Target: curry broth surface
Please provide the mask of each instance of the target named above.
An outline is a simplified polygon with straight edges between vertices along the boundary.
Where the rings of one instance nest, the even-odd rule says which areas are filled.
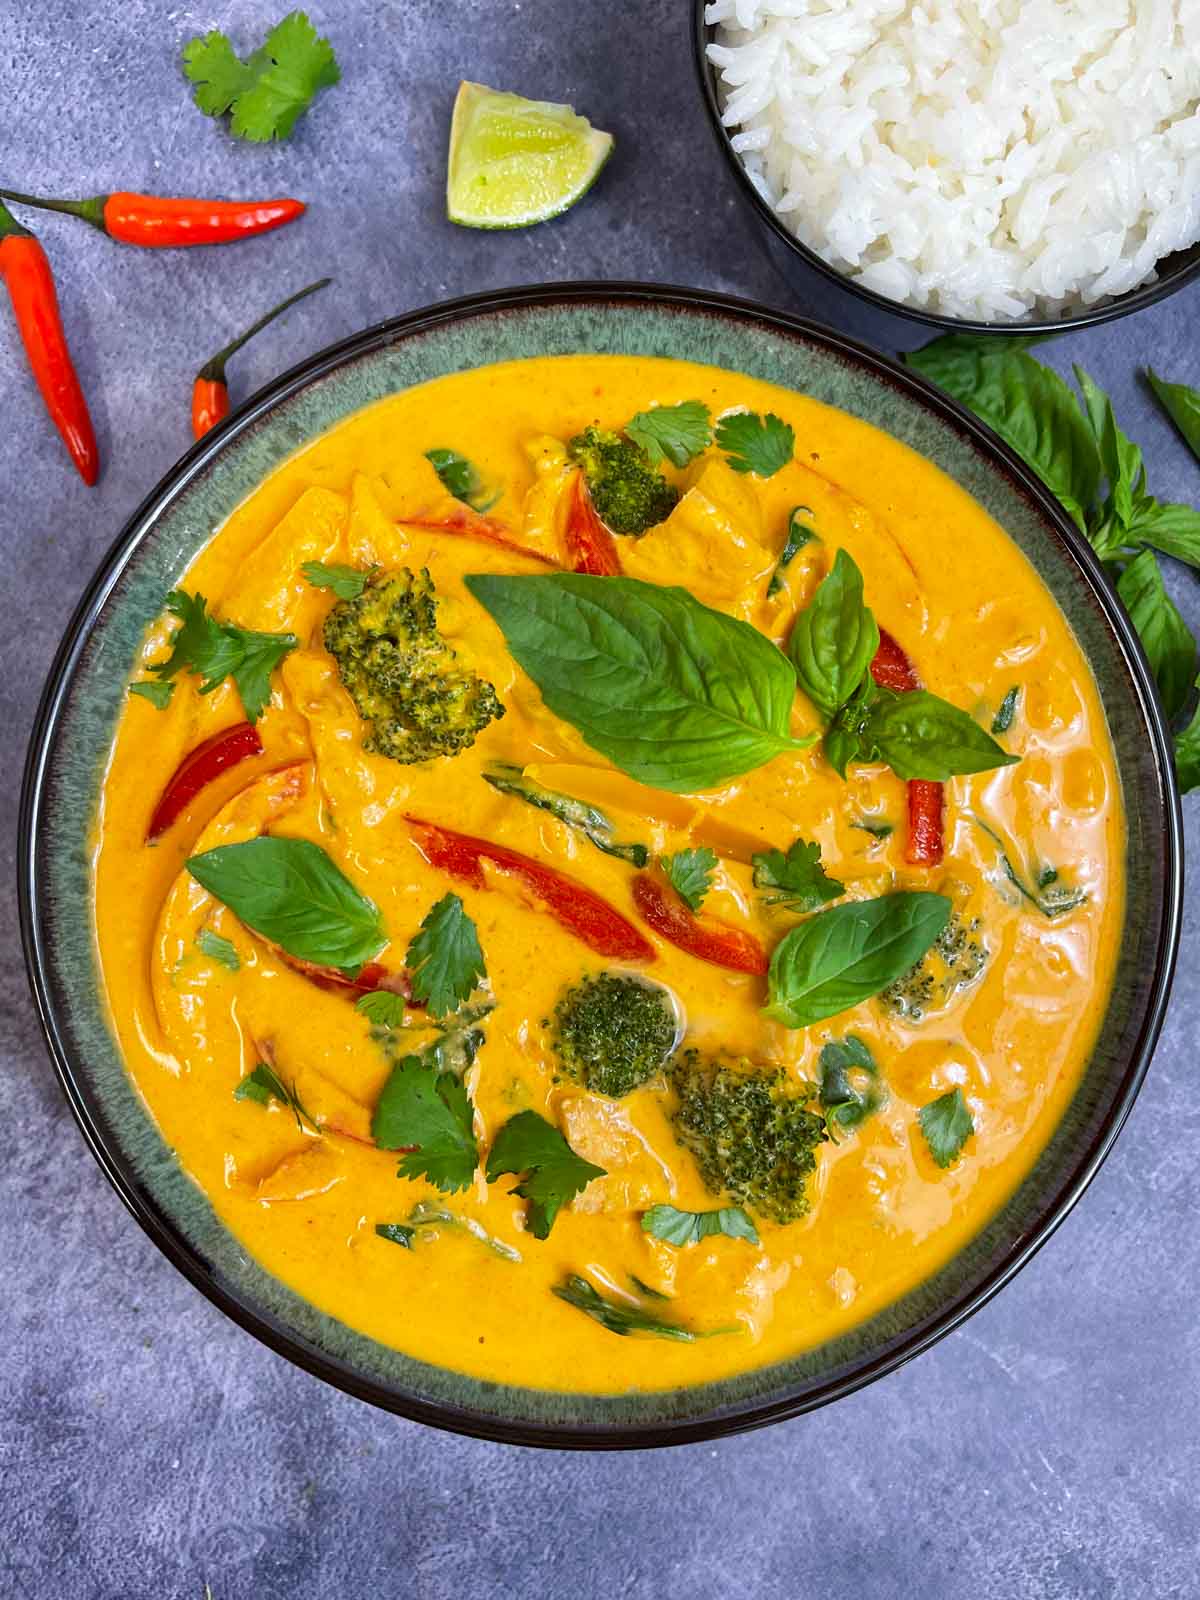
[[[1093,679],[1060,610],[1010,539],[946,476],[889,436],[808,398],[714,368],[648,359],[578,356],[506,364],[446,378],[388,399],[347,420],[273,474],[231,517],[182,580],[226,621],[299,635],[260,725],[266,754],[224,776],[154,848],[143,843],[150,810],[184,753],[244,713],[230,683],[203,699],[182,679],[166,712],[131,696],[117,731],[95,834],[95,909],[101,964],[115,1031],[134,1080],[167,1141],[228,1226],[266,1269],[351,1327],[427,1361],[500,1382],[591,1392],[678,1387],[779,1360],[841,1332],[923,1280],[974,1236],[1027,1170],[1059,1120],[1081,1074],[1108,995],[1122,911],[1123,820],[1111,747]],[[396,523],[449,504],[422,453],[450,445],[506,490],[492,514],[555,550],[554,475],[535,493],[529,442],[689,399],[776,413],[794,425],[798,459],[766,482],[716,473],[708,521],[684,510],[640,541],[618,541],[629,575],[682,584],[781,640],[842,545],[857,560],[878,622],[901,641],[930,689],[983,717],[1017,684],[1021,710],[1005,742],[1021,763],[948,785],[945,866],[928,871],[905,866],[905,786],[882,767],[857,768],[843,784],[815,749],[778,759],[707,797],[641,791],[550,715],[461,581],[466,573],[546,570],[485,544]],[[478,774],[497,758],[534,768],[539,781],[607,806],[620,832],[663,852],[709,842],[723,858],[705,912],[754,929],[769,949],[794,921],[762,910],[750,886],[750,853],[810,837],[852,895],[940,887],[981,921],[992,958],[982,978],[943,1012],[906,1026],[873,1001],[804,1031],[763,1020],[764,982],[706,965],[658,938],[654,974],[680,996],[693,1043],[815,1077],[821,1044],[852,1033],[867,1039],[880,1063],[888,1101],[848,1139],[821,1147],[809,1215],[786,1228],[759,1221],[761,1247],[721,1236],[678,1250],[643,1233],[639,1214],[656,1201],[699,1210],[714,1207],[652,1086],[610,1102],[557,1082],[543,1024],[563,986],[605,965],[498,876],[480,892],[429,867],[408,836],[406,811],[501,842],[570,871],[634,920],[629,869],[543,813],[495,792]],[[393,942],[381,959],[395,969],[428,907],[453,888],[477,925],[497,1006],[470,1078],[482,1151],[514,1112],[530,1107],[559,1124],[579,1153],[608,1169],[538,1243],[507,1178],[445,1199],[522,1254],[517,1266],[461,1229],[441,1229],[408,1252],[374,1235],[376,1222],[403,1220],[431,1186],[396,1178],[397,1157],[362,1142],[390,1065],[354,1006],[293,971],[182,871],[188,854],[265,830],[317,840],[380,908]],[[319,639],[332,598],[301,579],[306,560],[429,567],[441,600],[438,624],[465,660],[494,684],[508,711],[456,758],[408,767],[362,751],[360,722]],[[698,1330],[737,1323],[742,1332],[687,1344],[615,1336],[549,1292],[573,1271],[620,1295],[633,1275],[675,1297],[671,1313]],[[1005,890],[994,847],[968,818],[983,812],[1028,862],[1052,862],[1089,892],[1083,907],[1050,923]],[[264,1038],[309,1111],[346,1132],[306,1136],[286,1110],[233,1099]],[[958,1084],[968,1100],[976,1132],[949,1171],[935,1167],[916,1122],[916,1108]],[[764,588],[798,501],[820,535],[793,562],[784,593],[767,602]],[[235,974],[201,954],[193,940],[204,925],[232,940],[242,964]],[[165,655],[166,621],[149,632],[139,669]],[[866,814],[897,825],[883,842],[852,824]],[[816,726],[801,696],[796,729]]]

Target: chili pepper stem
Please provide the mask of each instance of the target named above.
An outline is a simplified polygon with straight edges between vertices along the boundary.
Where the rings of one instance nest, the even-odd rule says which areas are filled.
[[[0,188],[0,199],[6,200],[40,209],[50,210],[77,216],[90,223],[101,231],[106,232],[104,213],[107,195],[101,195],[81,200],[55,200]]]
[[[0,238],[30,236],[30,230],[24,228],[3,203],[0,203]]]
[[[299,301],[327,286],[333,280],[327,277],[307,286],[275,306],[210,359],[197,373],[196,382],[214,382],[224,384],[226,380],[225,367],[227,360],[260,331]]]

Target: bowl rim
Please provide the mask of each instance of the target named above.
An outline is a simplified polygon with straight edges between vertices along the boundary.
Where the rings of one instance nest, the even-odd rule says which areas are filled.
[[[55,1070],[87,1146],[127,1209],[167,1259],[225,1315],[276,1353],[342,1391],[405,1418],[464,1435],[520,1445],[570,1449],[638,1449],[710,1440],[801,1415],[856,1391],[928,1349],[979,1310],[1032,1258],[1074,1207],[1104,1162],[1136,1099],[1163,1023],[1179,944],[1183,880],[1182,819],[1170,738],[1141,644],[1091,546],[1019,457],[980,421],[914,371],[839,332],[798,316],[714,291],[634,282],[582,281],[497,289],[440,302],[379,322],[310,356],[256,392],[178,460],[139,505],[101,561],[73,613],[50,666],[30,736],[18,816],[18,902],[23,951],[34,1002]],[[264,1307],[253,1307],[217,1280],[200,1254],[141,1184],[82,1068],[73,1062],[47,971],[49,941],[39,911],[41,877],[38,844],[47,786],[53,772],[56,737],[78,663],[108,597],[143,541],[153,536],[159,514],[215,460],[227,442],[254,428],[274,407],[345,363],[415,334],[482,314],[546,306],[640,306],[731,318],[781,336],[813,342],[903,392],[964,434],[1036,503],[1083,569],[1127,666],[1148,729],[1163,812],[1162,924],[1142,1024],[1109,1110],[1075,1165],[988,1275],[892,1348],[801,1395],[778,1392],[702,1416],[606,1425],[546,1423],[492,1416],[450,1402],[400,1394],[306,1341]]]
[[[714,40],[717,26],[706,21],[707,0],[693,0],[692,47],[697,77],[709,124],[740,192],[770,234],[819,275],[874,308],[947,333],[1005,336],[1042,336],[1095,327],[1156,304],[1200,277],[1200,247],[1195,259],[1153,283],[1142,286],[1101,304],[1062,318],[1029,318],[1001,323],[953,316],[921,309],[890,298],[844,274],[790,232],[753,183],[742,160],[732,148],[731,131],[722,120],[716,68],[707,57],[706,46]]]

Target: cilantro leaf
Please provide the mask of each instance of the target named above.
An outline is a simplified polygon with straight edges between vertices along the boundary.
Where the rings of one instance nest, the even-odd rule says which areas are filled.
[[[768,479],[791,461],[794,449],[794,430],[775,414],[769,413],[764,417],[752,412],[737,412],[721,418],[716,424],[716,443],[727,455],[728,463],[733,470],[743,473],[751,472]]]
[[[740,1331],[737,1326],[698,1332],[666,1320],[658,1314],[637,1306],[604,1298],[589,1281],[576,1274],[570,1274],[562,1284],[553,1286],[552,1292],[571,1306],[582,1311],[609,1331],[621,1336],[643,1333],[680,1342],[692,1342],[699,1338]]]
[[[408,947],[407,958],[414,999],[426,1002],[431,1015],[438,1017],[447,1015],[463,1003],[486,974],[484,959],[474,922],[465,912],[461,898],[448,892],[428,913]]]
[[[234,678],[248,721],[257,721],[270,698],[270,674],[298,642],[294,635],[261,633],[218,622],[206,613],[207,600],[201,595],[190,596],[182,591],[173,591],[167,596],[166,609],[180,620],[181,625],[171,637],[172,654],[163,661],[152,665],[149,670],[166,683],[185,670],[200,678],[199,693],[205,695],[216,689],[228,676]]]
[[[355,1004],[355,1009],[377,1027],[396,1028],[404,1026],[407,1010],[407,1004],[403,995],[384,989],[361,995]]]
[[[277,1100],[292,1111],[298,1128],[303,1132],[305,1123],[315,1132],[319,1132],[319,1126],[303,1106],[293,1086],[286,1083],[271,1065],[264,1061],[259,1061],[255,1068],[241,1079],[234,1091],[234,1099],[239,1100],[250,1100],[265,1107],[273,1100]]]
[[[709,847],[687,849],[662,858],[661,863],[671,884],[693,912],[697,911],[710,888],[713,874],[718,862],[717,854]]]
[[[628,438],[641,447],[652,463],[657,464],[665,457],[681,469],[707,448],[711,441],[710,413],[704,403],[692,400],[637,413],[625,427],[624,432]]]
[[[702,1212],[686,1211],[667,1204],[657,1204],[642,1215],[642,1227],[645,1232],[676,1247],[682,1247],[719,1234],[746,1240],[757,1245],[760,1240],[753,1221],[741,1207],[733,1206]]]
[[[128,692],[146,699],[158,710],[165,710],[170,703],[174,690],[174,683],[148,679],[135,682],[128,686]]]
[[[1187,385],[1168,382],[1158,377],[1152,369],[1147,369],[1146,375],[1155,395],[1196,457],[1200,460],[1200,391]]]
[[[845,885],[827,875],[821,863],[819,844],[797,838],[785,854],[777,849],[752,855],[753,883],[757,889],[774,891],[763,896],[765,903],[780,906],[797,913],[817,910],[821,906],[839,898],[845,893]]]
[[[406,1178],[425,1177],[441,1191],[453,1192],[470,1186],[478,1161],[478,1149],[473,1126],[473,1108],[464,1084],[455,1074],[438,1070],[436,1053],[431,1057],[411,1055],[400,1060],[390,1073],[370,1124],[372,1136],[379,1148],[403,1151],[396,1175]]]
[[[341,600],[353,600],[359,597],[366,586],[370,576],[370,572],[343,564],[327,564],[312,561],[302,564],[301,572],[307,582],[315,588],[332,592]]]
[[[1185,793],[1200,787],[1200,707],[1197,707],[1190,724],[1175,737],[1175,760],[1176,772],[1181,791]],[[1196,687],[1200,687],[1199,679]]]
[[[1118,582],[1118,592],[1142,641],[1168,717],[1173,720],[1182,710],[1189,696],[1196,669],[1196,644],[1189,628],[1168,594],[1155,554],[1146,548],[1126,567]]]
[[[606,1170],[587,1161],[575,1153],[560,1130],[534,1111],[523,1111],[511,1118],[499,1132],[487,1159],[486,1175],[489,1183],[506,1174],[526,1175],[512,1192],[530,1201],[529,1216],[530,1229],[536,1239],[547,1238],[560,1209],[593,1180],[606,1175]]]
[[[488,511],[501,497],[499,491],[489,494],[481,474],[471,461],[451,449],[440,447],[427,450],[425,454],[446,491],[479,513]]]
[[[826,1111],[826,1127],[832,1132],[834,1127],[849,1129],[857,1126],[881,1106],[883,1096],[877,1082],[878,1068],[869,1048],[861,1038],[851,1035],[841,1040],[830,1040],[822,1048],[819,1059],[820,1102]],[[865,1085],[855,1080],[852,1073],[868,1079]]]
[[[319,90],[338,83],[341,72],[329,40],[319,36],[304,11],[291,12],[270,31],[263,45],[244,61],[237,56],[227,36],[217,31],[190,40],[183,50],[183,72],[193,86],[195,104],[209,116],[219,116],[232,111],[230,131],[236,137],[259,143],[288,138]]]
[[[947,1168],[957,1159],[967,1140],[974,1132],[973,1120],[960,1088],[956,1088],[921,1107],[918,1112],[918,1120],[932,1158],[940,1168]]]
[[[193,85],[193,97],[199,109],[211,117],[217,117],[227,112],[241,94],[254,83],[254,70],[239,59],[226,35],[215,30],[203,36],[193,37],[183,48],[184,74]]]
[[[224,966],[229,970],[235,972],[240,969],[240,960],[236,949],[230,941],[207,927],[203,927],[197,933],[195,943],[202,954]]]

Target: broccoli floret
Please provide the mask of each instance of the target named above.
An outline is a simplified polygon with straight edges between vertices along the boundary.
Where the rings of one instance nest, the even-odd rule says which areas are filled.
[[[571,440],[568,447],[570,458],[582,468],[595,511],[613,534],[639,536],[665,519],[677,503],[679,494],[650,461],[642,448],[623,436],[592,426]]]
[[[981,922],[977,917],[967,921],[957,912],[953,912],[945,928],[925,956],[906,973],[881,991],[879,998],[886,1010],[908,1022],[920,1022],[929,1012],[946,1007],[958,991],[974,982],[985,968],[990,953],[980,934]]]
[[[415,576],[407,567],[374,575],[356,598],[339,602],[327,615],[323,642],[335,659],[342,681],[369,729],[363,747],[405,764],[456,753],[470,746],[487,723],[505,714],[493,685],[459,664],[455,652],[436,630],[437,599],[427,569]]]
[[[672,1080],[680,1101],[673,1120],[677,1140],[694,1154],[704,1185],[715,1194],[725,1194],[763,1217],[781,1223],[793,1222],[808,1210],[807,1179],[816,1167],[815,1149],[827,1136],[824,1117],[818,1111],[815,1086],[795,1086],[782,1071],[755,1071],[744,1063],[737,1067],[706,1060],[694,1049],[680,1055],[672,1067]]]
[[[552,1044],[565,1074],[593,1093],[621,1099],[660,1071],[676,1046],[679,1028],[677,1013],[669,993],[660,986],[633,975],[607,972],[584,978],[562,994],[552,1019],[548,1019]]]

